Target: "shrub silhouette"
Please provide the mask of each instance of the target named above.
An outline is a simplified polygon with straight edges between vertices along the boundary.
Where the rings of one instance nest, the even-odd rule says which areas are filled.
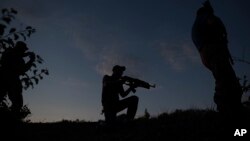
[[[4,100],[0,102],[0,115],[1,115],[0,119],[0,123],[4,122],[7,123],[14,121],[24,121],[24,119],[28,117],[30,115],[31,115],[30,109],[25,105],[23,106],[19,113],[13,114],[15,113],[11,112],[10,107],[7,100],[5,98]]]

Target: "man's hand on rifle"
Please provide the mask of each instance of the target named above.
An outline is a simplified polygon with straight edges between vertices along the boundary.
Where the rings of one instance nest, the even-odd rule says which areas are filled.
[[[130,88],[133,93],[137,92],[136,91],[136,88],[139,86],[134,85],[130,85]]]

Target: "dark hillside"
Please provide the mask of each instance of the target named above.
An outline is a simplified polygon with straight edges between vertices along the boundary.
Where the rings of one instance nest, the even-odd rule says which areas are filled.
[[[106,125],[102,122],[88,122],[70,121],[66,121],[51,123],[18,123],[10,125],[5,127],[5,129],[9,129],[5,135],[8,136],[13,137],[24,140],[24,141],[28,140],[41,141],[50,140],[57,141],[79,141],[77,140],[86,141],[136,141],[156,141],[161,140],[165,141],[169,140],[178,141],[193,141],[197,140],[202,141],[213,141],[218,139],[222,137],[225,138],[241,138],[239,137],[234,137],[234,133],[236,129],[241,128],[249,129],[248,131],[250,132],[250,128],[245,121],[241,120],[236,121],[235,118],[226,117],[222,116],[218,113],[212,110],[177,110],[172,113],[164,113],[154,118],[146,118],[144,117],[136,119],[133,123],[121,123],[116,125],[110,126]]]

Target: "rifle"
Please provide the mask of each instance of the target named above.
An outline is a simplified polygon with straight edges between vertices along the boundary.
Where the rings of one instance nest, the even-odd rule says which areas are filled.
[[[125,81],[124,84],[129,86],[133,88],[132,90],[134,94],[136,91],[134,88],[139,87],[145,88],[147,89],[154,88],[156,87],[154,83],[154,85],[149,84],[149,83],[139,79],[130,77],[129,76],[125,76],[121,78]]]

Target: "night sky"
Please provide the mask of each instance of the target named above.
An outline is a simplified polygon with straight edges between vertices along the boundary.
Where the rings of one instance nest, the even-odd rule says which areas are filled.
[[[136,94],[139,98],[139,108],[137,113],[137,117],[143,115],[146,108],[153,117],[164,112],[170,112],[176,109],[203,108],[216,108],[213,101],[214,85],[214,80],[211,73],[202,64],[198,53],[191,39],[191,30],[196,14],[197,9],[201,7],[204,0],[83,0],[1,0],[0,4],[0,8],[15,8],[18,12],[15,23],[18,27],[23,28],[29,25],[37,29],[37,32],[30,37],[27,41],[30,50],[42,56],[45,62],[42,66],[49,69],[50,75],[46,77],[33,89],[29,89],[23,92],[24,102],[30,108],[32,115],[28,118],[35,122],[48,122],[59,121],[63,119],[71,120],[80,119],[78,120],[97,121],[105,117],[100,114],[102,109],[101,102],[102,78],[104,74],[111,74],[112,67],[116,64],[127,66],[126,75],[142,79],[156,85],[156,88],[150,90],[138,88]],[[228,34],[229,46],[232,56],[250,61],[250,27],[250,0],[210,0],[216,14],[224,23],[227,29]],[[236,61],[234,67],[238,77],[242,77],[245,73],[250,79],[250,65],[248,64]]]

